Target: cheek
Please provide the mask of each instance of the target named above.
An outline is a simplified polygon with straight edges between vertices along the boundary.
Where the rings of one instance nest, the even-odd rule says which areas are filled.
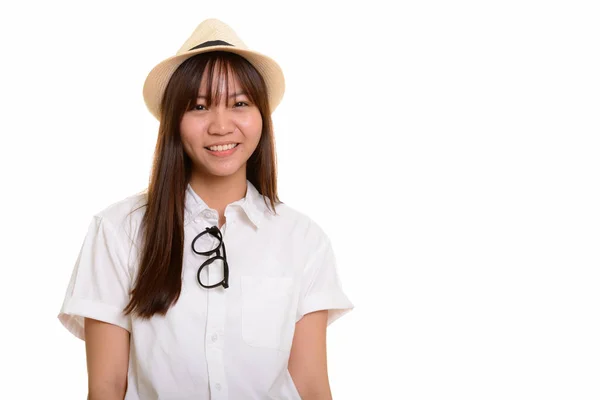
[[[184,117],[180,125],[180,133],[182,142],[185,148],[189,150],[191,147],[195,147],[200,142],[201,138],[201,133],[202,125],[192,119]]]
[[[243,126],[243,129],[246,135],[258,138],[260,137],[262,130],[262,119],[259,112],[258,112],[247,115],[240,123],[240,126]]]
[[[184,144],[189,141],[190,133],[190,125],[186,118],[184,117],[181,122],[179,127],[181,139]]]
[[[193,145],[182,135],[181,139],[182,141],[182,146],[184,150],[188,156],[191,156],[192,152]]]
[[[180,129],[180,133],[182,144],[185,150],[189,150],[190,147],[192,143],[192,136],[188,130],[184,129],[183,125]]]

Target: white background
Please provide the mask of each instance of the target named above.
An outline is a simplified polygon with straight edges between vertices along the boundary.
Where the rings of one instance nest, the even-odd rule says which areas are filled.
[[[142,85],[147,73],[159,61],[174,54],[200,21],[213,16],[229,23],[249,46],[278,60],[286,75],[286,95],[273,116],[278,149],[281,200],[315,218],[332,239],[344,288],[357,308],[333,324],[328,331],[329,376],[335,399],[600,399],[599,241],[600,237],[600,73],[600,14],[594,1],[512,1],[313,2],[211,1],[80,2],[42,1],[3,3],[0,10],[1,88],[1,231],[2,247],[0,292],[3,315],[0,333],[1,399],[84,399],[86,394],[85,344],[69,334],[56,319],[76,257],[93,213],[146,187],[158,124],[142,103]]]

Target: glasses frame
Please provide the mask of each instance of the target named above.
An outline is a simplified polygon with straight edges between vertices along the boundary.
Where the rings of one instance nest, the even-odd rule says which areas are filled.
[[[216,255],[206,260],[198,269],[196,277],[199,284],[206,289],[211,289],[222,285],[225,289],[229,287],[229,268],[226,256],[225,246],[221,232],[217,226],[211,226],[213,227],[208,227],[194,238],[191,244],[192,250],[195,253],[200,255],[209,256],[216,252]],[[223,260],[224,273],[221,282],[211,285],[204,285],[201,281],[200,277],[202,270],[216,260]],[[200,252],[195,249],[195,243],[199,238],[208,233],[219,240],[219,244],[215,249],[204,252]],[[223,256],[221,256],[220,250],[221,246],[223,250]]]

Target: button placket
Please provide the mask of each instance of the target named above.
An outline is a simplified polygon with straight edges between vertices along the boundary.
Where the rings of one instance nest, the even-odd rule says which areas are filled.
[[[227,292],[224,288],[221,287],[207,291],[207,329],[205,333],[206,352],[209,381],[213,392],[211,397],[215,400],[224,400],[228,398],[228,389],[226,383],[226,379],[223,350],[224,342],[222,339],[225,332],[226,300]],[[215,238],[215,247],[218,242]],[[226,236],[223,231],[223,238]],[[212,272],[214,274],[219,272]]]

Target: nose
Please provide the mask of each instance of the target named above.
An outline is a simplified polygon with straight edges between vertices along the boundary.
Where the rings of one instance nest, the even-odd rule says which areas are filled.
[[[235,126],[232,120],[228,114],[227,110],[220,107],[214,107],[212,113],[212,119],[209,125],[208,130],[208,134],[223,135],[234,132]]]

